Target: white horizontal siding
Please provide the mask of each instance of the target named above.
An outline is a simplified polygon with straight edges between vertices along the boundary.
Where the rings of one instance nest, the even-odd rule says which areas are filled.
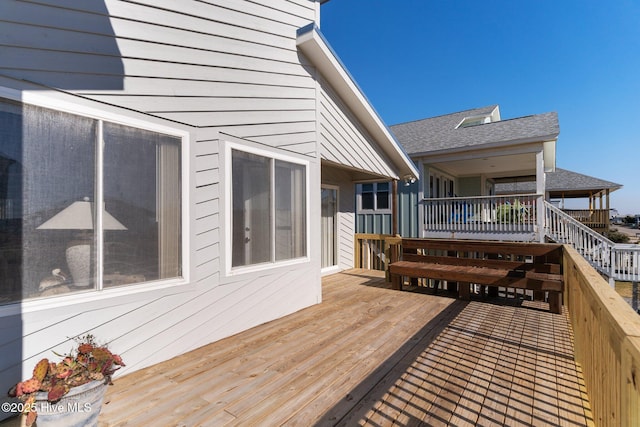
[[[166,79],[187,79],[192,80],[278,86],[282,88],[292,87],[313,88],[313,81],[307,76],[294,75],[282,73],[272,73],[259,70],[236,69],[221,67],[204,66],[200,64],[191,64],[130,58],[124,62],[124,72],[128,76],[149,76]],[[83,53],[67,53],[63,54],[64,61],[60,60],[61,53],[57,51],[42,51],[35,55],[28,50],[18,47],[2,47],[3,62],[22,65],[20,70],[34,70],[43,73],[61,73],[74,74],[86,64],[90,62],[92,68],[85,71],[97,74],[123,77],[121,69],[112,57]],[[42,69],[42,61],[49,61],[47,69]],[[182,107],[178,102],[174,107]],[[147,105],[144,111],[151,106]]]
[[[6,30],[0,33],[0,71],[6,75],[72,91],[92,99],[198,127],[233,127],[232,135],[244,137],[256,134],[254,130],[242,130],[243,126],[284,124],[303,128],[272,134],[260,131],[256,141],[287,146],[293,151],[312,155],[307,134],[297,141],[294,135],[309,131],[309,124],[315,121],[315,82],[303,65],[295,44],[296,30],[315,18],[315,5],[309,0],[233,1],[186,1],[152,0],[141,2],[126,2],[110,0],[102,7],[70,1],[47,1],[48,5],[19,2],[1,8]],[[272,135],[287,135],[287,142],[280,143]],[[259,98],[252,107],[251,98]],[[296,151],[295,144],[303,145]]]
[[[203,53],[195,58],[193,54],[196,47],[185,45],[185,40],[180,40],[181,44],[156,42],[152,43],[145,40],[138,40],[119,37],[116,45],[112,34],[100,34],[53,28],[38,28],[39,39],[27,38],[19,42],[19,35],[34,30],[32,25],[22,23],[2,22],[3,31],[0,35],[0,44],[10,47],[14,46],[21,49],[33,49],[50,51],[60,55],[81,54],[101,56],[109,58],[115,55],[119,55],[142,60],[149,60],[180,63],[193,63],[204,66],[214,66],[238,69],[248,69],[292,75],[303,76],[307,74],[302,65],[295,59],[294,55],[288,55],[291,62],[267,57],[253,57],[245,55],[240,52],[235,53],[220,51],[225,46],[222,41],[211,40],[218,43],[202,43],[202,47],[196,48]]]
[[[42,0],[31,2],[0,1],[0,78],[4,83],[16,78],[16,88],[30,80],[42,88],[55,87],[90,101],[94,108],[110,111],[119,106],[170,126],[172,121],[188,125],[192,130],[190,169],[189,211],[190,283],[147,292],[56,307],[2,317],[0,324],[0,354],[12,356],[0,358],[0,388],[5,389],[28,374],[40,357],[55,357],[50,350],[68,351],[71,345],[66,338],[91,332],[121,354],[128,366],[122,373],[153,364],[321,301],[319,262],[315,261],[234,278],[233,283],[221,279],[220,266],[221,239],[222,181],[218,138],[227,134],[317,158],[316,125],[316,83],[303,64],[295,45],[296,30],[315,19],[315,6],[311,0],[180,0],[165,0],[82,2],[75,0]],[[318,171],[311,166],[311,182],[317,184]],[[309,197],[319,195],[314,187]]]
[[[335,93],[327,84],[322,84],[320,99],[320,119],[319,123],[321,151],[322,158],[335,163],[366,171],[376,173],[382,176],[395,176],[392,164],[377,147],[375,140],[368,134]]]
[[[99,98],[106,102],[110,102],[116,105],[124,105],[123,101],[116,99],[124,93],[136,92],[136,96],[199,96],[215,98],[220,97],[234,97],[276,99],[284,98],[291,99],[307,99],[315,96],[315,88],[305,87],[288,87],[284,92],[280,86],[266,84],[262,85],[200,80],[155,78],[136,76],[127,76],[121,81],[123,89],[108,89],[97,92],[93,90],[78,90],[77,93],[93,98]],[[154,101],[148,98],[146,108]]]

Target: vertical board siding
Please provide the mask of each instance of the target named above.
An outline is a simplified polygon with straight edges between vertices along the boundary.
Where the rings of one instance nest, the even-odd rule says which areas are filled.
[[[385,176],[394,176],[392,167],[386,156],[376,149],[377,144],[373,139],[363,128],[355,117],[349,113],[344,104],[330,87],[326,84],[322,84],[320,98],[320,132],[321,154],[322,158],[338,164],[373,172]]]
[[[339,192],[339,208],[337,225],[339,238],[337,251],[338,257],[338,264],[340,268],[345,269],[353,268],[354,264],[354,254],[355,219],[355,186],[351,181],[346,181],[341,184]]]
[[[402,237],[419,237],[421,228],[419,223],[418,184],[417,180],[416,182],[408,186],[401,184],[398,185],[399,189],[398,194],[398,231]]]
[[[0,3],[0,75],[1,81],[32,82],[42,88],[56,88],[95,102],[95,107],[122,114],[120,107],[149,116],[152,122],[179,123],[191,129],[190,169],[189,211],[184,213],[191,219],[189,241],[191,266],[190,283],[147,293],[92,300],[80,305],[57,306],[3,317],[0,329],[0,353],[13,356],[0,358],[0,390],[27,376],[40,357],[54,357],[52,350],[63,352],[71,348],[67,338],[92,332],[122,355],[128,366],[120,374],[134,371],[321,301],[320,274],[310,262],[221,282],[221,199],[220,138],[227,134],[316,158],[316,83],[296,49],[296,30],[315,20],[315,4],[310,0],[181,0],[99,1],[41,0],[36,3],[5,0]],[[341,220],[341,226],[353,235],[353,214]],[[314,188],[309,197],[319,195]]]

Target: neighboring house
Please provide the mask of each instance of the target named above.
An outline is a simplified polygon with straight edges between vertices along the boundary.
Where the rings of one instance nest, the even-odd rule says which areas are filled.
[[[542,240],[538,225],[542,220],[542,207],[545,189],[545,173],[555,169],[555,148],[559,130],[558,118],[555,112],[502,120],[498,105],[484,107],[395,125],[390,128],[421,171],[418,183],[407,181],[405,186],[399,184],[398,229],[402,236],[480,238],[511,240]],[[514,215],[513,200],[496,197],[495,186],[497,181],[516,181],[522,177],[532,178],[535,184],[532,193],[517,202],[526,205],[526,224],[516,227],[505,227],[503,223],[514,221]],[[389,213],[363,210],[362,195],[367,189],[364,184],[357,187],[357,231],[362,232],[387,232],[386,225],[393,222]]]
[[[608,231],[610,223],[611,214],[610,195],[613,191],[620,189],[623,185],[556,167],[556,171],[546,173],[545,198],[574,218],[593,229],[600,232]],[[497,179],[495,190],[496,195],[528,194],[535,192],[535,183],[525,178],[521,178],[504,183]],[[566,206],[566,199],[582,199],[587,206],[581,209]]]
[[[355,182],[415,179],[418,170],[387,129],[319,32],[320,2],[311,0],[228,1],[57,1],[27,2],[7,0],[0,3],[0,364],[0,390],[27,376],[37,360],[70,348],[67,338],[91,332],[124,356],[129,373],[322,301],[321,275],[353,267]],[[51,273],[58,268],[71,277],[61,285]]]

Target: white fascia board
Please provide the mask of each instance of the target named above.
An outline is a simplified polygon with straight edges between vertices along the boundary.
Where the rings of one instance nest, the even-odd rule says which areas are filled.
[[[340,96],[345,103],[362,123],[378,143],[397,168],[400,176],[394,178],[419,178],[419,171],[411,159],[386,126],[342,63],[314,24],[299,29],[297,37],[297,47],[306,56]]]

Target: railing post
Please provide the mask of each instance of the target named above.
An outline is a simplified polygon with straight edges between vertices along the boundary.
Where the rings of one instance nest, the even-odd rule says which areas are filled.
[[[611,248],[609,252],[610,252],[610,267],[609,284],[614,290],[615,288],[615,283],[616,261],[616,252],[614,248]]]
[[[536,217],[538,240],[539,242],[543,243],[545,239],[545,214],[544,195],[539,194],[536,199],[536,208],[537,206]]]

